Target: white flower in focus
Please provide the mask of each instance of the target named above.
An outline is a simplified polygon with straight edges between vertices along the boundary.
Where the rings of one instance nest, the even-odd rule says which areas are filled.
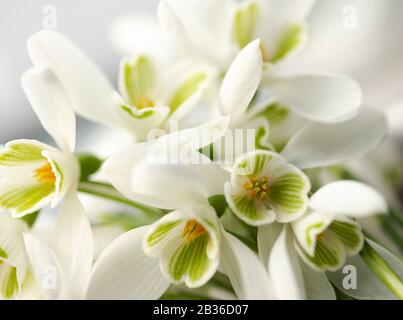
[[[309,180],[301,170],[292,165],[288,164],[283,157],[273,152],[265,151],[257,151],[242,156],[237,159],[232,171],[231,182],[225,183],[225,195],[228,204],[234,213],[241,219],[249,224],[254,225],[270,224],[274,221],[286,223],[296,220],[305,213],[308,203],[308,193],[310,190],[310,184]]]
[[[42,68],[32,68],[22,76],[22,86],[33,108],[46,131],[53,137],[60,149],[52,147],[34,140],[17,140],[7,143],[0,153],[0,206],[10,211],[14,217],[20,217],[36,211],[49,204],[55,207],[68,191],[76,188],[79,176],[79,168],[78,163],[73,154],[75,142],[75,117],[70,100],[62,85],[56,77],[50,70]]]

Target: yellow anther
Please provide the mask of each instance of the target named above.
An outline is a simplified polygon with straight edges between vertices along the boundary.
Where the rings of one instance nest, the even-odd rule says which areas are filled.
[[[195,220],[190,220],[189,222],[188,220],[183,231],[183,235],[185,239],[186,242],[188,243],[199,237],[207,232],[205,228],[199,223]]]
[[[137,106],[135,106],[139,109],[147,108],[150,107],[154,107],[155,105],[154,101],[146,97],[142,97],[138,99]]]
[[[245,182],[243,186],[245,190],[250,191],[250,193],[253,197],[257,198],[262,201],[264,201],[267,195],[267,192],[269,188],[268,185],[268,181],[267,177],[258,178],[255,174],[254,176],[250,177],[249,182]]]
[[[56,181],[56,177],[49,162],[46,163],[46,164],[39,168],[35,170],[35,174],[34,175],[36,179],[40,182],[45,183],[53,183]]]

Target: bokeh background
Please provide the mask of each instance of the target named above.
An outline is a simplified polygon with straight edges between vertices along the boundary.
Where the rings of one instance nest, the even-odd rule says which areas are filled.
[[[296,67],[304,69],[318,69],[344,73],[352,76],[360,82],[364,92],[364,103],[374,107],[387,109],[390,114],[390,123],[393,130],[393,139],[398,143],[402,142],[403,127],[403,0],[318,0],[314,10],[309,18],[311,39],[310,43],[296,63]],[[21,74],[31,65],[26,49],[26,39],[35,32],[43,28],[44,8],[50,4],[57,9],[57,29],[66,34],[82,47],[103,69],[111,79],[116,79],[120,56],[113,47],[110,35],[110,28],[120,16],[146,14],[155,15],[159,0],[71,0],[67,1],[61,0],[1,0],[0,5],[0,145],[11,139],[22,138],[37,138],[45,141],[49,140],[30,107],[20,85]],[[95,130],[103,130],[81,119],[78,124],[79,149],[85,149],[93,140]],[[354,31],[343,26],[343,8],[353,5],[357,12],[357,27]]]

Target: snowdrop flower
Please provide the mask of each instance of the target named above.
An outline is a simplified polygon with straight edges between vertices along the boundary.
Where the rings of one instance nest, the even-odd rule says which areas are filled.
[[[265,151],[257,151],[243,155],[237,159],[232,170],[231,181],[225,184],[225,196],[228,204],[234,213],[241,219],[251,225],[256,225],[269,224],[275,221],[285,223],[293,221],[297,219],[306,212],[308,201],[308,193],[310,190],[310,181],[302,171],[294,166],[289,164],[283,157],[273,152]]]
[[[339,181],[324,186],[315,193],[310,199],[306,214],[301,218],[287,225],[274,224],[260,227],[258,234],[259,252],[263,262],[268,265],[268,270],[277,298],[282,299],[335,299],[335,294],[323,271],[336,271],[345,265],[347,257],[357,255],[363,247],[364,237],[360,227],[352,218],[362,217],[386,212],[387,206],[381,195],[373,189],[361,183],[350,181]]]
[[[197,56],[208,64],[214,66],[224,74],[237,53],[255,39],[261,39],[260,48],[265,66],[263,88],[268,91],[269,96],[268,100],[261,101],[260,107],[267,107],[268,103],[274,100],[280,102],[297,114],[306,119],[327,123],[333,123],[343,121],[356,115],[361,101],[361,91],[357,83],[348,77],[323,73],[297,73],[287,69],[287,60],[304,47],[307,39],[305,21],[315,1],[311,0],[298,1],[297,7],[293,2],[293,10],[289,10],[290,1],[268,0],[251,0],[245,1],[241,4],[231,0],[217,1],[210,0],[204,1],[163,0],[158,8],[159,19],[164,29],[174,42],[183,48],[188,54]]]
[[[27,224],[21,220],[11,218],[7,212],[1,212],[0,219],[0,297],[3,299],[9,299],[18,298],[20,295],[29,273],[29,262],[26,254],[23,237],[23,234],[28,228]]]
[[[206,84],[208,76],[206,69],[182,66],[174,67],[161,64],[150,56],[138,53],[133,59],[124,59],[121,64],[119,83],[120,97],[115,91],[112,85],[103,73],[90,59],[87,55],[65,36],[55,31],[40,31],[32,36],[28,43],[28,48],[33,64],[50,67],[62,82],[74,104],[76,112],[89,120],[123,130],[134,136],[139,141],[144,141],[151,129],[162,127],[168,119],[179,120],[189,112],[201,96]]]
[[[33,233],[26,232],[24,235],[25,247],[36,278],[45,298],[53,300],[56,299],[83,299],[85,296],[85,289],[90,277],[92,265],[93,253],[93,242],[91,229],[88,218],[79,200],[77,195],[73,190],[66,195],[57,218],[56,227],[50,243]]]
[[[307,204],[307,195],[310,190],[310,181],[300,169],[324,167],[342,163],[348,160],[362,156],[379,145],[383,140],[387,131],[387,127],[384,115],[370,110],[366,110],[351,120],[338,124],[328,125],[313,123],[302,128],[288,143],[281,154],[268,151],[254,151],[237,158],[231,170],[231,182],[226,183],[225,188],[226,199],[233,212],[241,219],[251,225],[258,225],[267,224],[275,221],[284,223],[293,221],[301,216],[305,212]],[[368,124],[372,124],[372,129],[363,140],[363,135],[367,132]]]
[[[56,77],[50,70],[42,68],[34,68],[27,71],[22,78],[22,86],[33,108],[46,131],[53,137],[60,149],[55,148],[34,140],[17,140],[7,143],[0,154],[0,170],[1,174],[0,185],[0,206],[10,211],[14,217],[20,217],[33,212],[49,204],[55,207],[67,192],[75,188],[78,181],[79,173],[78,163],[73,154],[75,142],[75,116],[71,106],[71,102],[62,85]]]
[[[226,171],[210,162],[208,158],[197,152],[187,150],[195,157],[199,157],[202,161],[196,164],[172,163],[161,164],[157,161],[152,161],[146,156],[137,158],[134,165],[122,175],[116,175],[118,165],[121,169],[121,157],[117,155],[107,160],[105,167],[105,172],[116,188],[131,199],[139,201],[144,204],[172,211],[150,226],[144,231],[141,244],[149,258],[159,261],[161,272],[169,282],[174,284],[185,283],[189,288],[199,287],[206,283],[215,273],[219,265],[226,271],[239,297],[247,299],[257,298],[258,299],[271,298],[270,282],[263,268],[259,267],[257,256],[240,241],[226,232],[222,227],[214,208],[207,202],[210,196],[221,194],[224,182],[229,178]],[[246,271],[253,269],[257,276],[249,281]],[[258,288],[257,282],[267,283],[264,287]]]

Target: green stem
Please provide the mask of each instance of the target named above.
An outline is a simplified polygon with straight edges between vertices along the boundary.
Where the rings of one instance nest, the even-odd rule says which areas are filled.
[[[106,183],[93,181],[88,181],[84,182],[80,182],[78,187],[78,191],[89,194],[99,197],[107,199],[123,204],[133,207],[139,210],[144,213],[147,217],[153,221],[161,217],[163,214],[161,210],[149,207],[128,199],[122,195],[111,185]]]
[[[399,299],[403,300],[403,282],[388,263],[373,249],[367,241],[365,241],[364,246],[360,254],[362,258],[370,269],[383,284]]]

